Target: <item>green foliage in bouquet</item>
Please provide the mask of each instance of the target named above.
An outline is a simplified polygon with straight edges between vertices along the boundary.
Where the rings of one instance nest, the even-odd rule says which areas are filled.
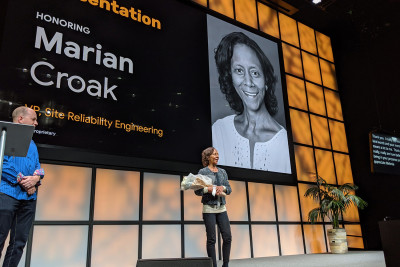
[[[334,229],[339,229],[339,216],[344,213],[352,204],[361,209],[363,209],[369,204],[365,201],[353,193],[359,188],[356,185],[348,183],[338,186],[329,185],[322,177],[315,175],[316,184],[309,188],[305,193],[304,197],[310,197],[317,201],[320,200],[320,207],[311,210],[308,215],[308,220],[312,223],[316,222],[319,218],[321,219],[326,215],[330,220]]]

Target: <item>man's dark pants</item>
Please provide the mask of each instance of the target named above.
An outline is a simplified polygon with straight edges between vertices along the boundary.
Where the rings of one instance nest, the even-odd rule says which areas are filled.
[[[0,256],[1,256],[4,246],[5,241],[10,230],[10,242],[7,249],[3,264],[3,267],[17,267],[23,253],[23,250],[26,244],[33,221],[36,207],[36,200],[18,200],[0,192]]]

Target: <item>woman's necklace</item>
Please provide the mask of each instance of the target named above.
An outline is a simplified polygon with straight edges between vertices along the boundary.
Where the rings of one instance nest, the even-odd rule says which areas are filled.
[[[218,170],[216,166],[208,166],[211,171],[214,172],[218,172]]]

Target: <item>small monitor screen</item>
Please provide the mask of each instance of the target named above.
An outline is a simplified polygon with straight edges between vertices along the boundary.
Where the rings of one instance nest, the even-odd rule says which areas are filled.
[[[371,168],[372,172],[377,173],[382,173],[400,175],[400,137],[391,135],[374,132],[370,132],[370,137],[371,163]]]

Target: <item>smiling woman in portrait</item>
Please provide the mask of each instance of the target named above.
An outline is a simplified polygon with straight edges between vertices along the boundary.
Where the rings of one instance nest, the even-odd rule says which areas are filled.
[[[275,95],[275,87],[276,79],[272,65],[257,43],[241,32],[232,32],[224,37],[219,44],[215,53],[215,59],[219,77],[220,88],[231,108],[236,114],[217,120],[212,127],[213,146],[218,150],[221,156],[220,164],[222,165],[284,173],[291,173],[290,161],[286,129],[272,117],[278,112],[278,102]]]

